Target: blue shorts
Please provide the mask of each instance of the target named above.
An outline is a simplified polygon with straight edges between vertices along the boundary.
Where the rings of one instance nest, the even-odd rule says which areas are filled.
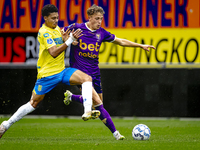
[[[91,75],[92,79],[93,86],[95,90],[98,94],[102,93],[101,79],[100,75],[96,76],[92,76]],[[79,85],[78,86],[81,90],[81,85]]]
[[[68,67],[70,68],[66,68],[61,72],[57,74],[50,76],[39,79],[36,81],[35,86],[33,90],[37,95],[42,95],[47,93],[53,89],[55,87],[61,82],[67,85],[71,85],[70,84],[69,82],[70,78],[75,71],[79,69],[72,68]]]

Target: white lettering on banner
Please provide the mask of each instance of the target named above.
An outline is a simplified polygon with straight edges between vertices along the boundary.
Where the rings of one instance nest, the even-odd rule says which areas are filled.
[[[26,63],[31,64],[37,64],[37,61],[39,53],[39,43],[37,39],[37,37],[31,36],[27,36],[26,39],[26,60],[27,58]]]
[[[37,57],[36,44],[37,43],[35,37],[31,36],[27,36],[26,39],[26,58],[28,58],[30,57],[31,54],[33,58]]]

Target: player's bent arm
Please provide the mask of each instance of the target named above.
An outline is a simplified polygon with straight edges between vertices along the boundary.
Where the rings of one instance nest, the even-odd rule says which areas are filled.
[[[148,47],[149,48],[151,48],[155,49],[155,47],[150,45],[145,45],[137,43],[135,43],[131,41],[125,39],[119,38],[116,37],[114,41],[112,42],[115,44],[125,47],[138,47],[142,48],[147,51],[149,51]]]
[[[48,50],[51,56],[55,58],[59,55],[72,43],[84,34],[80,34],[82,33],[82,30],[80,29],[75,30],[77,31],[72,31],[68,37],[68,35],[70,31],[69,31],[65,33],[68,38],[65,42],[65,43],[58,47],[56,47],[56,45],[49,48]]]
[[[52,57],[55,58],[63,52],[68,46],[64,43],[65,44],[60,45],[62,46],[56,47],[56,45],[53,46],[48,49],[49,52]]]

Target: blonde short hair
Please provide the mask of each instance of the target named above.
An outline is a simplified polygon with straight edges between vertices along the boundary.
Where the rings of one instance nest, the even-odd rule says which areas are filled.
[[[99,12],[99,13],[104,14],[105,14],[105,13],[102,7],[98,6],[94,4],[89,8],[88,7],[87,11],[88,16],[91,16]]]

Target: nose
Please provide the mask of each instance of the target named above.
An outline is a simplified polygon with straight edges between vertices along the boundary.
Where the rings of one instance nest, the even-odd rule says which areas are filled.
[[[101,24],[102,20],[98,20],[100,21],[97,23]]]

